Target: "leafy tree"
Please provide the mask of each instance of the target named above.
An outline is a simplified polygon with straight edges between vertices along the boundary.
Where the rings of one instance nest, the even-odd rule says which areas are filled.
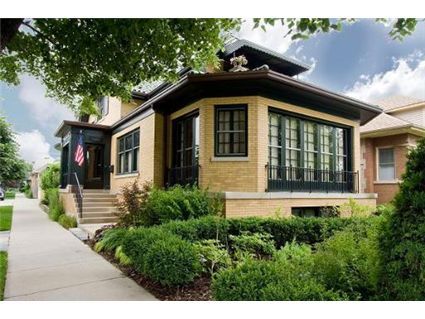
[[[18,146],[15,140],[15,137],[9,123],[6,122],[5,118],[0,116],[0,183],[6,183],[12,181],[17,181],[22,180],[25,178],[28,171],[28,167],[26,163],[19,157],[18,152]]]
[[[34,19],[30,20],[18,19],[1,19],[0,50],[0,80],[15,85],[19,83],[19,73],[28,73],[42,80],[47,88],[47,94],[81,114],[97,113],[94,102],[99,96],[107,95],[118,97],[128,101],[132,88],[144,81],[163,80],[177,80],[177,71],[184,66],[196,70],[217,62],[216,52],[223,47],[224,42],[232,31],[240,27],[243,19]],[[345,22],[352,23],[355,19],[284,18],[278,19],[264,18],[255,20],[254,28],[262,27],[265,31],[268,26],[280,23],[290,29],[286,35],[291,35],[292,39],[305,39],[320,32],[340,31]],[[393,20],[390,35],[397,40],[413,33],[418,23],[417,19],[404,18]],[[380,23],[391,23],[386,19],[375,19]]]
[[[412,150],[408,155],[408,160],[405,173],[400,188],[400,192],[396,195],[395,202],[395,210],[389,217],[388,222],[381,237],[383,260],[383,293],[386,294],[388,299],[407,300],[425,300],[425,139],[421,139],[416,149]]]
[[[45,191],[48,189],[52,188],[56,188],[59,186],[60,182],[60,168],[59,164],[50,164],[44,171],[41,176],[41,188]]]

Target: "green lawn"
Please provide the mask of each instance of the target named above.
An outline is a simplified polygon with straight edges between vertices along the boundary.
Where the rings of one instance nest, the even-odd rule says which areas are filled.
[[[13,199],[15,198],[15,194],[17,194],[13,191],[6,191],[5,194],[5,199]]]
[[[0,252],[0,301],[2,301],[4,297],[4,291],[6,278],[7,266],[7,253],[5,252]]]
[[[0,231],[6,231],[11,229],[12,217],[13,206],[3,206],[1,207],[0,208]]]

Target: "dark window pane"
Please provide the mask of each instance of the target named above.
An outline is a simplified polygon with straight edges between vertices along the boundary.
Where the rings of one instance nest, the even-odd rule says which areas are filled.
[[[140,132],[138,131],[136,131],[133,136],[133,143],[134,147],[135,147],[139,146],[140,142]]]
[[[132,161],[133,159],[132,166],[132,171],[136,171],[138,170],[139,156],[139,148],[135,148],[133,151]]]
[[[219,155],[236,156],[245,155],[247,150],[245,134],[247,129],[246,120],[246,108],[236,109],[232,109],[229,105],[229,109],[224,109],[216,108],[217,115],[216,118],[218,122],[217,124],[216,139],[216,154]]]

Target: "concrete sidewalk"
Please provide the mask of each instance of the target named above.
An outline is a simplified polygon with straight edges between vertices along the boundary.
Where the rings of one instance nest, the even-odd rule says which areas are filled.
[[[18,195],[14,202],[13,221],[9,244],[8,259],[8,269],[5,292],[5,300],[157,300],[151,294],[123,274],[116,268],[97,254],[58,224],[49,220],[46,214],[38,207],[37,200],[26,199],[22,195]]]

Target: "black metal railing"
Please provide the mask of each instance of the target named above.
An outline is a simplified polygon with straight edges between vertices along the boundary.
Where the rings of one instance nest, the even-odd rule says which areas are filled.
[[[169,168],[168,171],[168,185],[171,186],[178,184],[181,185],[196,185],[198,184],[199,172],[199,165],[197,164],[198,165],[179,167]]]
[[[279,191],[302,192],[330,192],[353,193],[359,193],[359,179],[358,172],[344,171],[324,170],[305,168],[281,166],[267,165],[268,191]]]

